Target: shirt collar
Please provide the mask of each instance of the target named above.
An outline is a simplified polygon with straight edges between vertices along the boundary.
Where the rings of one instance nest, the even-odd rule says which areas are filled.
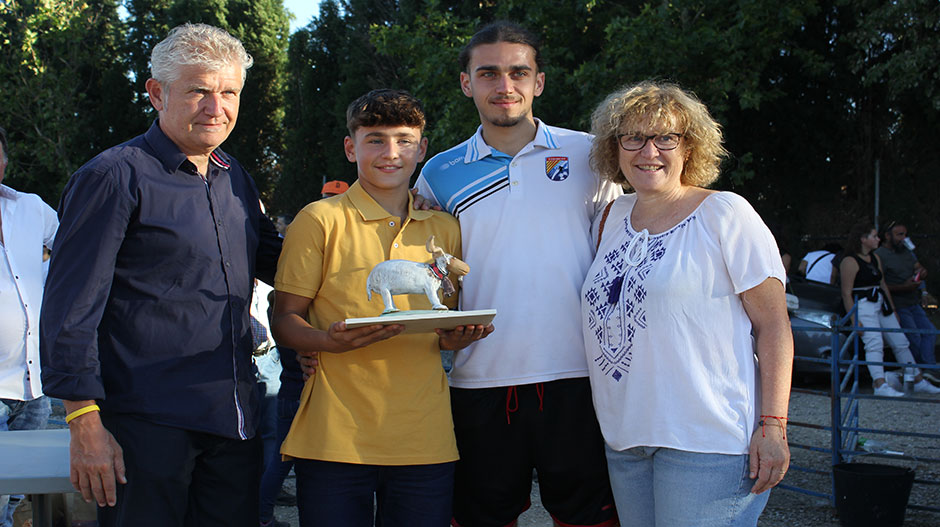
[[[464,164],[469,164],[477,161],[487,156],[492,155],[495,150],[490,147],[485,141],[483,137],[483,128],[481,124],[474,135],[469,141],[469,146],[465,155]],[[557,142],[546,125],[537,118],[534,118],[537,127],[535,137],[523,150],[526,150],[528,146],[550,149],[558,149]]]
[[[391,217],[391,213],[387,211],[372,198],[362,187],[357,180],[346,192],[342,194],[342,199],[348,200],[354,208],[356,208],[364,221],[376,221],[385,219]],[[429,218],[433,215],[430,211],[416,210],[413,207],[413,197],[409,191],[409,216],[412,220],[421,221]]]
[[[0,184],[0,198],[3,198],[15,201],[18,199],[18,192],[10,187],[6,186],[7,185]]]
[[[164,167],[169,172],[176,172],[188,159],[174,142],[169,138],[165,134],[159,126],[159,118],[152,123],[152,124],[144,136],[147,142],[153,150],[155,156],[160,160]],[[231,158],[218,147],[209,156],[210,162],[214,165],[225,170],[229,170],[231,166]]]

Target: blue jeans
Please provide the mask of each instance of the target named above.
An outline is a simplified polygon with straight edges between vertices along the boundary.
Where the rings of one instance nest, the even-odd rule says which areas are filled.
[[[274,352],[270,351],[264,355],[253,357],[253,361],[257,371],[257,384],[260,400],[260,421],[258,431],[263,443],[263,454],[262,461],[266,467],[268,462],[278,450],[282,440],[277,441],[277,404],[276,400],[280,385],[279,376],[282,370],[279,355]]]
[[[261,438],[263,447],[262,460],[262,466],[265,470],[271,460],[272,460],[279,449],[281,442],[277,440],[278,420],[278,401],[276,396],[268,396],[262,395],[260,398],[260,405],[259,409],[260,419],[257,433]],[[264,383],[258,383],[260,387]]]
[[[372,527],[374,522],[375,527],[445,527],[451,524],[455,462],[425,465],[385,466],[352,464],[303,459],[295,459],[300,527]],[[373,503],[378,505],[373,519]]]
[[[29,401],[23,401],[11,399],[0,399],[0,432],[11,430],[33,430],[45,428],[49,416],[51,412],[51,405],[48,397],[43,396]],[[22,495],[13,495],[11,496],[0,496],[0,527],[11,527],[13,523],[12,517],[16,508],[23,497]]]
[[[275,448],[270,457],[264,460],[264,471],[260,486],[260,520],[265,523],[270,521],[273,517],[276,499],[282,487],[284,480],[293,466],[294,461],[280,461],[279,447],[286,437],[292,423],[293,418],[299,407],[299,400],[277,398],[276,403],[277,422],[276,427]]]
[[[935,347],[936,335],[930,334],[905,334],[910,344],[910,349],[917,363],[920,364],[932,365],[936,364]],[[914,305],[897,309],[901,328],[908,329],[936,330],[926,315],[921,305]]]
[[[749,492],[755,481],[749,478],[749,456],[687,452],[668,448],[638,447],[617,452],[607,446],[606,451],[611,485],[620,520],[621,527],[635,526],[640,527],[661,526],[732,527],[755,526],[769,498],[769,491],[756,495]]]

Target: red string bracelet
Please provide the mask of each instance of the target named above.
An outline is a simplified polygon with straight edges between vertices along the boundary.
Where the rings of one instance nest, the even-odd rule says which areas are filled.
[[[766,419],[776,419],[780,425],[783,432],[783,439],[786,440],[786,427],[785,423],[788,419],[787,417],[783,417],[770,415],[761,415],[758,423],[761,427],[762,437],[766,437],[765,430]]]

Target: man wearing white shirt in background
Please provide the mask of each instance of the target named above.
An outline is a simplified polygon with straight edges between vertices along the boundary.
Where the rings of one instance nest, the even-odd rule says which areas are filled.
[[[799,265],[799,272],[805,276],[807,280],[831,284],[836,284],[838,273],[838,261],[834,258],[843,251],[841,245],[834,243],[828,243],[820,250],[808,252],[801,261]]]
[[[8,160],[8,146],[5,130],[0,128],[0,222],[0,431],[40,429],[45,427],[50,411],[50,402],[41,392],[39,349],[39,315],[45,278],[44,247],[51,247],[58,225],[56,212],[37,195],[19,192],[2,184]],[[12,515],[22,496],[0,496],[0,527],[12,527]]]

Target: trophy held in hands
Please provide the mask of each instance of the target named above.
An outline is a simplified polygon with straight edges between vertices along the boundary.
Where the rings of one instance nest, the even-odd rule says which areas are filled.
[[[457,291],[451,277],[459,279],[469,273],[469,266],[461,260],[445,252],[434,244],[434,235],[425,244],[433,259],[426,263],[403,260],[389,260],[376,265],[367,277],[367,295],[371,301],[373,292],[381,296],[385,308],[380,317],[346,319],[346,327],[352,328],[375,324],[405,324],[404,333],[427,332],[436,329],[452,329],[458,326],[489,324],[496,315],[496,310],[450,311],[440,300],[438,291],[442,290],[446,297]],[[432,306],[431,310],[400,311],[395,305],[392,296],[402,294],[424,294]]]

